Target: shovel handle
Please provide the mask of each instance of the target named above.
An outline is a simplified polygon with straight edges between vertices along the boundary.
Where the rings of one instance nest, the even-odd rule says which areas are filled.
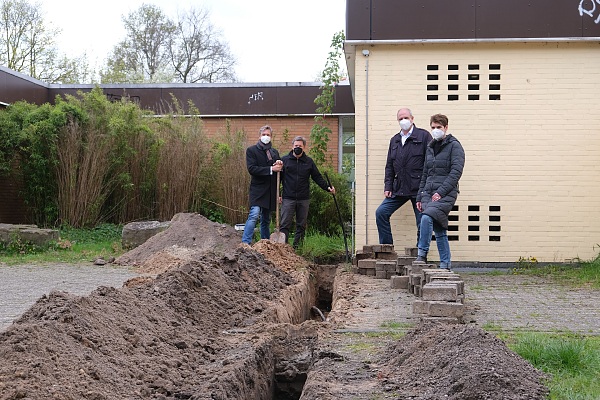
[[[344,224],[343,225],[343,221],[339,207],[336,197],[334,193],[332,193],[332,194],[334,201],[335,206],[338,214],[340,225],[341,227],[344,240],[345,249],[346,255],[346,262],[350,262],[351,261],[347,242]],[[331,187],[331,183],[328,175],[325,171],[324,174],[327,181],[329,187]]]
[[[280,178],[280,171],[277,171],[277,176],[276,195],[276,231],[279,232],[279,198]]]

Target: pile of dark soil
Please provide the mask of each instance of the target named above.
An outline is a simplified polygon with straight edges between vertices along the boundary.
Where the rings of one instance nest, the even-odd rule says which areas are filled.
[[[546,377],[526,361],[506,347],[505,343],[491,334],[473,326],[438,324],[430,323],[411,331],[404,337],[388,349],[382,370],[383,382],[387,390],[397,390],[402,394],[400,399],[447,399],[451,400],[480,399],[519,400],[546,399],[548,389],[540,383]]]

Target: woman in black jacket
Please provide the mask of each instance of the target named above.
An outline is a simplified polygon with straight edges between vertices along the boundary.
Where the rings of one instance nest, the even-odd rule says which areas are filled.
[[[463,171],[465,160],[465,155],[463,147],[455,137],[448,133],[448,118],[440,113],[432,116],[430,120],[431,132],[433,139],[427,147],[425,162],[417,200],[417,207],[422,214],[420,226],[420,234],[418,244],[418,256],[416,260],[427,262],[427,255],[432,237],[434,231],[440,259],[440,268],[451,269],[451,254],[447,236],[448,222],[448,216],[456,201],[459,192],[458,183]]]

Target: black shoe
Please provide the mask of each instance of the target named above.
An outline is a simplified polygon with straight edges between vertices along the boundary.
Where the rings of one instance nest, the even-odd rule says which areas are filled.
[[[427,257],[425,256],[416,256],[418,257],[414,260],[417,262],[422,262],[427,263]]]

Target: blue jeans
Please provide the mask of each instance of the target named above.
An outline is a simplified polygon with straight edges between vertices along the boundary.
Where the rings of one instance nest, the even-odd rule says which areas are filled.
[[[260,231],[261,239],[270,239],[270,210],[259,206],[252,206],[250,209],[248,218],[245,225],[242,238],[242,242],[247,244],[251,244],[255,229],[257,221],[260,214]]]
[[[391,230],[390,219],[391,215],[403,205],[410,200],[412,204],[415,216],[417,229],[417,241],[419,237],[419,229],[421,217],[421,214],[416,206],[416,197],[396,196],[391,198],[386,197],[376,211],[376,221],[379,237],[379,244],[393,244],[393,239]]]
[[[432,237],[432,232],[435,232],[435,236],[440,259],[440,263],[439,267],[450,269],[451,267],[451,254],[446,230],[441,228],[429,215],[423,214],[421,219],[420,234],[418,245],[418,255],[422,257],[426,257],[429,250]]]

